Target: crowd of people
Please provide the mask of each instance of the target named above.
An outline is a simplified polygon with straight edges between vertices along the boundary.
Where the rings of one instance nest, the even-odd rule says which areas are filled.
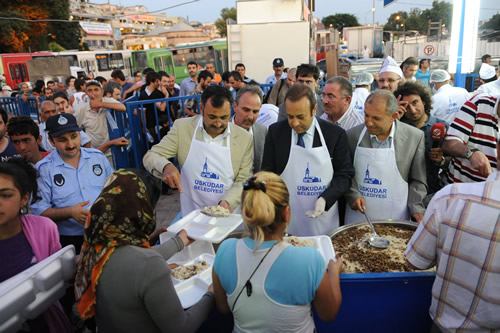
[[[82,324],[98,332],[137,331],[197,331],[215,306],[221,314],[233,313],[235,331],[313,331],[312,306],[322,320],[333,321],[341,304],[340,278],[342,258],[325,263],[318,251],[311,248],[295,248],[282,242],[285,230],[296,236],[328,235],[342,225],[364,221],[367,214],[372,220],[411,220],[420,223],[405,252],[410,263],[421,270],[438,265],[430,312],[436,330],[499,328],[500,298],[498,291],[500,263],[500,176],[497,171],[499,159],[500,78],[486,56],[480,74],[484,82],[474,94],[452,85],[452,78],[446,70],[431,70],[430,60],[410,57],[400,65],[389,56],[376,76],[363,72],[351,81],[341,76],[330,77],[320,88],[320,70],[316,65],[302,64],[286,69],[283,58],[275,58],[264,90],[240,62],[232,72],[216,73],[214,63],[207,63],[203,70],[193,61],[187,64],[188,77],[177,85],[175,75],[147,68],[127,79],[121,70],[114,70],[110,78],[70,77],[64,82],[36,82],[32,91],[23,83],[18,98],[36,97],[40,123],[27,116],[13,116],[0,108],[0,276],[1,283],[66,246],[73,245],[79,256],[74,288],[39,318],[26,322],[31,331],[49,328],[51,332],[67,332]],[[179,190],[182,216],[206,206],[220,206],[243,216],[245,232],[243,240],[228,239],[219,246],[213,269],[213,285],[196,305],[184,312],[177,296],[166,260],[192,242],[184,230],[162,245],[154,246],[160,230],[155,231],[155,206],[161,192],[159,178],[173,190]],[[126,100],[133,96],[144,102],[145,133],[152,145],[143,158],[144,170],[115,170],[111,148],[130,145],[126,137],[110,140],[107,123],[110,112],[126,112]],[[166,97],[193,96],[184,102],[168,101]],[[75,319],[74,303],[80,317]]]

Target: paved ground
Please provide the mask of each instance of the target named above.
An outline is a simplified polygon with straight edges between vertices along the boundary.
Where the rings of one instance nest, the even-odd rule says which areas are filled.
[[[176,216],[180,211],[180,205],[179,192],[176,190],[169,190],[169,193],[172,193],[172,195],[162,195],[159,200],[156,207],[157,229],[161,228],[163,226],[169,226]]]

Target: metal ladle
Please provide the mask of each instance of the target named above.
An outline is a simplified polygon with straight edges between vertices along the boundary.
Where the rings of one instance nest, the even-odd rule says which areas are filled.
[[[388,247],[390,243],[390,241],[384,238],[378,236],[373,225],[371,221],[366,213],[366,209],[365,208],[364,214],[370,226],[373,233],[373,234],[374,235],[369,238],[368,243],[372,246],[376,248],[384,249]]]

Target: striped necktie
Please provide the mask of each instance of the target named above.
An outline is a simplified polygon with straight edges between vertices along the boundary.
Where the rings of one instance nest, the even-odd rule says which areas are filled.
[[[298,134],[297,146],[298,145],[302,147],[305,148],[305,144],[303,138],[306,133],[305,131],[304,133]]]

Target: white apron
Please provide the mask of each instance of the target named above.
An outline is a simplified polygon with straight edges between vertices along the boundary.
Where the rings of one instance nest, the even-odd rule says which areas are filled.
[[[250,281],[252,285],[252,293],[250,297],[247,296],[247,291],[243,290],[234,307],[233,315],[235,324],[232,332],[298,332],[311,333],[315,331],[314,321],[311,312],[311,304],[301,305],[286,305],[280,304],[270,298],[265,291],[265,281],[270,270],[275,261],[286,247],[291,245],[280,242],[271,250],[253,276]],[[264,256],[269,250],[268,248],[256,251],[255,253],[245,245],[243,239],[239,239],[236,246],[237,269],[238,273],[238,280],[236,288],[232,294],[228,296],[228,303],[230,307],[233,307],[238,295],[248,279]]]
[[[400,219],[407,220],[409,216],[407,204],[408,196],[408,184],[401,176],[397,167],[393,140],[391,148],[372,148],[360,147],[359,145],[366,132],[366,126],[360,134],[355,152],[354,159],[355,178],[358,185],[358,189],[365,199],[367,215],[373,220],[384,219]],[[358,211],[353,211],[347,203],[345,220],[345,224],[367,221],[365,216]]]
[[[234,183],[234,172],[232,166],[230,147],[230,135],[227,136],[227,142],[226,146],[222,146],[214,144],[209,144],[196,139],[196,134],[202,123],[201,117],[195,130],[188,155],[181,171],[181,184],[183,192],[180,196],[182,217],[194,210],[209,206],[217,205],[220,200],[222,200]]]
[[[314,122],[321,141],[321,147],[305,148],[301,147],[296,144],[293,139],[293,132],[291,135],[291,142],[290,153],[286,167],[281,175],[287,186],[290,196],[291,219],[288,229],[289,233],[296,236],[306,236],[327,235],[339,226],[338,206],[336,202],[330,209],[320,216],[316,218],[306,217],[305,212],[309,210],[314,210],[316,201],[318,198],[330,184],[333,178],[334,172],[329,152],[318,122],[314,118]]]

